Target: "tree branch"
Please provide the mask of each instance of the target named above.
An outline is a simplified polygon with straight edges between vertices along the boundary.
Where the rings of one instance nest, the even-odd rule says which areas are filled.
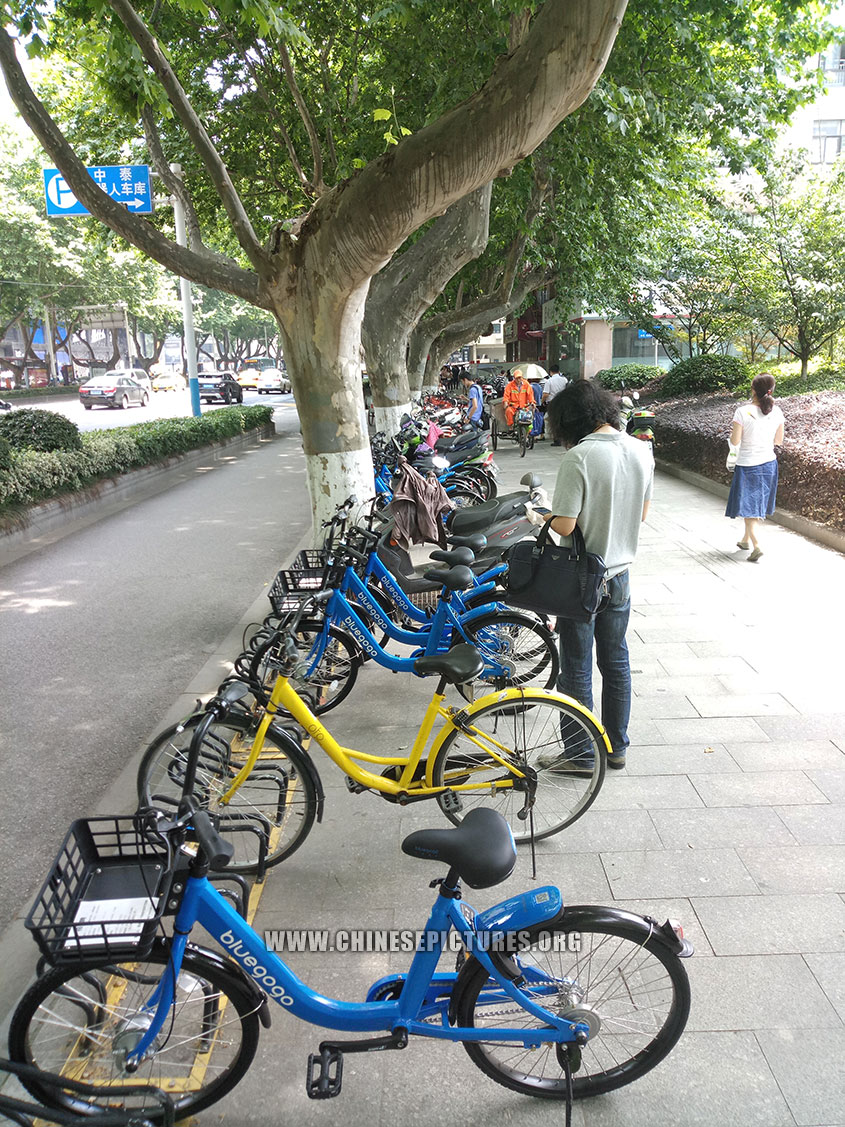
[[[326,188],[323,178],[323,166],[321,145],[309,111],[297,83],[288,51],[286,45],[282,42],[278,42],[278,48],[285,74],[286,80],[308,135],[311,149],[313,164],[313,171],[312,182],[314,194],[318,196],[323,194]]]
[[[238,241],[256,271],[264,277],[270,274],[270,262],[259,242],[228,172],[211,139],[192,107],[168,60],[160,48],[157,41],[127,0],[107,0],[130,35],[138,45],[144,57],[160,82],[202,161],[227,213]]]
[[[235,265],[219,262],[175,243],[139,216],[129,213],[125,206],[112,199],[97,186],[29,85],[17,59],[14,40],[0,27],[0,62],[11,98],[23,119],[43,148],[53,159],[77,199],[96,217],[131,244],[175,273],[207,286],[229,292],[263,308],[272,309],[263,295],[256,275]]]

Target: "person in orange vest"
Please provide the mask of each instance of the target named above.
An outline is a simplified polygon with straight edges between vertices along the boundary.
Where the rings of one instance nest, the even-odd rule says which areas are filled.
[[[503,397],[508,427],[513,427],[514,417],[518,408],[523,407],[534,406],[534,399],[532,390],[530,385],[523,375],[521,369],[517,368],[513,373],[513,378],[506,384]]]

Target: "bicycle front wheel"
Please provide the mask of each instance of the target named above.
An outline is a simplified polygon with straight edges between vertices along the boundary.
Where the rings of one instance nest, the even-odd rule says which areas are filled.
[[[126,1053],[136,1044],[151,1022],[147,1005],[168,965],[167,951],[161,946],[142,961],[101,962],[48,970],[25,994],[12,1017],[9,1038],[11,1059],[96,1086],[147,1083],[171,1094],[179,1118],[203,1110],[231,1090],[249,1069],[259,1041],[257,1002],[227,969],[195,953],[186,952],[171,1013],[148,1054],[130,1074],[123,1065]],[[34,1081],[22,1081],[32,1095],[46,1105],[91,1115],[93,1108],[138,1112],[138,1121],[161,1121],[161,1105],[144,1093],[90,1097],[57,1092]]]
[[[290,676],[290,683],[296,691],[307,695],[313,712],[318,716],[337,706],[349,695],[355,683],[362,656],[356,645],[345,632],[329,624],[325,648],[317,661],[310,661],[311,668],[304,677]],[[280,668],[285,668],[288,662],[284,634],[276,632],[256,648],[250,662],[248,678],[250,685],[259,692],[265,703],[269,699]],[[304,656],[314,649],[323,630],[323,624],[315,622],[302,622],[293,636]]]
[[[559,667],[558,647],[554,635],[536,617],[524,612],[507,610],[480,616],[463,627],[468,639],[487,661],[479,681],[490,687],[533,685],[549,689],[556,683]],[[505,668],[505,675],[498,673],[497,665]]]
[[[529,946],[516,957],[525,980],[520,989],[526,998],[557,1014],[588,1025],[591,1033],[585,1046],[545,1044],[534,1050],[506,1042],[463,1042],[468,1055],[481,1070],[505,1087],[540,1098],[565,1099],[566,1086],[562,1054],[569,1054],[575,1099],[604,1093],[637,1080],[663,1060],[680,1039],[690,1009],[690,988],[683,962],[658,939],[643,940],[643,932],[632,923],[606,921],[590,908],[567,909],[556,923],[532,928],[528,934]],[[463,1027],[536,1028],[543,1024],[504,994],[477,960],[471,959],[457,984],[457,1023]]]
[[[606,762],[606,740],[596,720],[567,697],[530,688],[518,698],[502,701],[497,694],[490,694],[457,726],[453,727],[435,753],[432,769],[432,785],[448,788],[448,794],[437,797],[441,808],[452,823],[458,824],[470,809],[480,805],[496,808],[510,823],[516,843],[526,843],[532,836],[537,840],[552,836],[579,818],[595,800],[604,779]],[[508,765],[523,769],[536,780],[533,804],[529,811],[526,790],[506,785],[516,779]]]
[[[220,801],[250,753],[256,722],[252,717],[231,715],[224,721],[212,724],[200,750],[194,793],[202,807],[222,817],[220,832],[236,851],[226,870],[244,873],[254,872],[258,867],[262,835],[267,837],[266,866],[273,866],[289,856],[302,844],[313,826],[317,807],[316,789],[304,755],[293,738],[281,740],[268,730],[261,753],[251,773],[225,806]],[[204,714],[196,714],[183,726],[173,726],[157,737],[146,751],[139,768],[137,783],[139,801],[142,806],[179,806],[189,750],[195,728]]]

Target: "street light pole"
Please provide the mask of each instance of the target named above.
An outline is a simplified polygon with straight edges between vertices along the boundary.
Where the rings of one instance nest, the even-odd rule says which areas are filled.
[[[180,277],[180,290],[182,303],[185,340],[189,379],[192,414],[198,418],[201,414],[201,410],[198,385],[197,357],[190,281]],[[186,225],[184,206],[175,194],[172,199],[176,232],[176,242],[182,246],[187,246]],[[170,170],[181,180],[182,169],[180,163],[171,163]]]

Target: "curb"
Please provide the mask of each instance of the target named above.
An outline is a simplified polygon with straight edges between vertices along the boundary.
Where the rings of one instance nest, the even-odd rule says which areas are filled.
[[[100,480],[82,490],[33,505],[0,529],[0,563],[5,563],[58,540],[68,532],[108,516],[143,496],[151,496],[168,487],[177,478],[201,467],[205,468],[225,460],[242,449],[275,439],[276,433],[272,421],[264,426],[221,441],[215,444],[110,478]]]
[[[774,514],[767,519],[807,538],[841,553],[845,554],[845,532],[830,528],[783,509],[776,508]],[[656,466],[663,472],[676,477],[705,491],[726,499],[729,493],[729,487],[692,471],[661,459],[656,459]]]

